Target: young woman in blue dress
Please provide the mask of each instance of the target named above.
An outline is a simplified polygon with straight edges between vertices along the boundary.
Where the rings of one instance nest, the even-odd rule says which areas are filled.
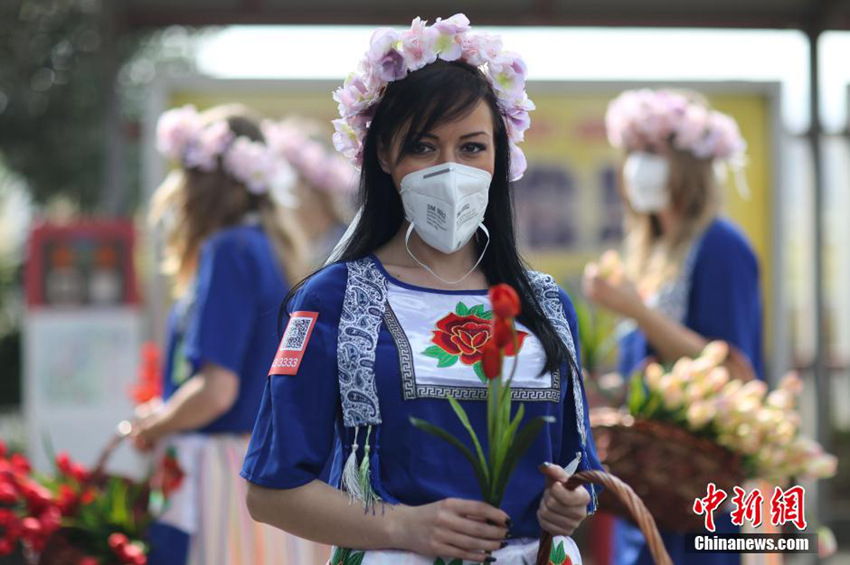
[[[585,294],[596,303],[621,315],[625,320],[620,329],[619,369],[626,377],[641,369],[649,357],[669,364],[682,356],[696,357],[710,340],[724,340],[736,350],[729,367],[731,375],[744,379],[762,375],[762,308],[757,257],[742,231],[720,215],[720,174],[724,166],[741,167],[746,146],[733,119],[711,109],[699,95],[665,90],[628,91],[610,104],[606,118],[610,142],[625,153],[621,176],[626,210],[624,269],[626,277],[612,279],[592,266],[587,270],[584,282]],[[613,534],[616,565],[648,565],[652,563],[643,536],[635,526],[619,520]],[[740,563],[737,554],[685,554],[685,536],[667,533],[663,536],[670,555],[677,564],[728,565]],[[718,531],[733,531],[728,514],[718,518]]]
[[[361,165],[362,212],[333,263],[311,276],[287,301],[284,333],[241,475],[250,483],[247,502],[254,518],[298,535],[336,547],[330,562],[372,565],[535,561],[541,530],[554,534],[559,564],[582,562],[570,535],[596,503],[592,488],[565,489],[566,467],[576,459],[580,469],[599,468],[587,417],[585,396],[575,350],[576,320],[569,298],[548,276],[528,270],[516,248],[510,184],[526,166],[519,147],[532,105],[524,92],[525,66],[517,55],[503,52],[499,38],[470,33],[468,20],[460,14],[428,26],[417,18],[409,31],[377,30],[359,71],[335,94],[343,118],[337,121],[336,146]],[[473,470],[453,446],[414,428],[410,417],[425,419],[463,438],[466,433],[446,398],[451,395],[463,405],[479,437],[486,437],[486,378],[481,370],[481,348],[490,340],[488,287],[498,282],[516,287],[522,303],[520,347],[508,353],[519,361],[513,395],[524,402],[527,416],[552,416],[556,421],[544,430],[516,467],[500,509],[482,503]],[[318,479],[331,459],[330,486]]]
[[[259,407],[269,359],[273,358],[277,343],[277,310],[283,297],[303,273],[301,240],[281,205],[287,197],[286,165],[266,149],[258,123],[244,108],[226,105],[198,114],[192,106],[168,111],[160,119],[157,130],[159,151],[179,165],[157,191],[152,202],[152,219],[163,224],[166,238],[164,269],[173,279],[175,300],[168,324],[162,403],[143,406],[133,428],[134,443],[142,450],[152,449],[163,472],[157,482],[169,495],[167,505],[149,533],[151,565],[309,563],[314,545],[254,523],[244,506],[245,486],[238,474]]]

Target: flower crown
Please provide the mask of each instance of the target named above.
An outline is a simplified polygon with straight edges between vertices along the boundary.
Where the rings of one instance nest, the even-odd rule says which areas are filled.
[[[262,126],[268,145],[287,161],[311,186],[326,193],[337,194],[346,194],[356,190],[357,178],[355,169],[346,159],[326,147],[326,145],[308,135],[301,127],[286,121],[279,122],[265,121]]]
[[[244,185],[249,192],[256,195],[269,194],[281,204],[291,204],[290,191],[294,183],[295,175],[290,166],[265,144],[242,136],[237,137],[230,129],[226,120],[218,120],[206,124],[193,105],[186,106],[166,111],[160,116],[157,126],[157,149],[166,157],[181,164],[185,168],[211,172],[219,168]]]
[[[689,152],[698,158],[727,161],[736,165],[743,164],[747,144],[741,135],[734,119],[725,114],[711,110],[700,104],[691,101],[681,94],[667,90],[627,90],[609,104],[606,116],[606,125],[609,142],[615,147],[635,151],[657,148],[667,145],[679,150]]]
[[[341,118],[333,121],[336,132],[333,139],[335,147],[359,167],[362,163],[363,143],[375,109],[389,83],[405,78],[408,74],[440,59],[447,61],[460,60],[481,69],[494,91],[507,128],[511,151],[511,180],[519,180],[527,166],[525,156],[518,146],[530,124],[529,112],[535,108],[525,90],[527,68],[520,55],[502,50],[502,42],[500,37],[469,32],[470,22],[464,14],[457,14],[445,20],[438,19],[430,26],[417,17],[407,31],[399,32],[390,28],[380,28],[373,33],[368,50],[358,68],[332,96],[337,101]]]

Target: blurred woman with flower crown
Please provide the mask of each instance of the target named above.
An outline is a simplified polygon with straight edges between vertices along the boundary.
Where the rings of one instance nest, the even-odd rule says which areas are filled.
[[[610,143],[625,153],[621,176],[626,210],[624,261],[611,255],[585,269],[584,292],[593,301],[625,317],[620,338],[620,372],[627,376],[642,368],[650,357],[669,364],[682,357],[696,358],[711,340],[722,340],[732,346],[728,369],[733,376],[746,380],[762,374],[762,306],[756,256],[741,230],[720,216],[720,172],[729,167],[736,173],[739,189],[745,189],[742,172],[746,146],[733,119],[710,108],[699,95],[667,90],[627,91],[611,103],[605,120]],[[615,529],[615,552],[617,565],[651,564],[641,531],[621,520]],[[734,554],[685,554],[684,535],[664,535],[670,556],[679,564],[735,564],[741,559]],[[728,514],[718,519],[718,531],[732,531]]]
[[[286,215],[294,173],[266,146],[257,120],[240,106],[217,107],[201,114],[189,106],[164,113],[158,122],[157,145],[163,155],[179,165],[153,196],[151,218],[165,227],[165,272],[173,278],[176,299],[168,323],[168,345],[163,374],[163,402],[142,406],[132,431],[136,447],[145,450],[155,448],[158,470],[153,488],[167,500],[150,532],[150,564],[183,565],[317,563],[312,556],[314,545],[253,523],[244,506],[245,485],[237,475],[259,407],[267,366],[277,347],[277,308],[291,285],[303,275],[303,241]]]
[[[358,70],[333,96],[340,105],[334,145],[360,167],[361,210],[331,263],[307,279],[287,300],[286,330],[272,368],[242,473],[249,483],[248,504],[254,518],[312,540],[336,545],[331,564],[405,565],[494,561],[512,564],[536,561],[541,531],[553,533],[555,564],[582,562],[571,534],[596,503],[592,487],[566,489],[567,468],[598,469],[575,344],[577,325],[570,299],[549,276],[529,270],[518,254],[511,204],[511,182],[523,174],[526,164],[519,146],[533,105],[525,93],[525,65],[518,55],[503,51],[500,38],[470,32],[468,19],[460,13],[429,26],[417,17],[408,31],[378,29]],[[446,397],[454,397],[468,415],[469,426],[480,437],[486,437],[488,381],[483,352],[499,341],[490,323],[501,302],[488,296],[488,287],[503,282],[515,288],[519,338],[504,353],[518,362],[512,391],[524,401],[526,417],[551,421],[518,461],[499,509],[482,501],[478,481],[464,456],[450,444],[413,427],[411,417],[426,420],[457,436],[468,434]],[[319,480],[327,459],[333,459],[330,486]]]
[[[279,122],[267,121],[263,122],[263,131],[269,145],[273,149],[290,164],[298,176],[295,193],[298,200],[297,219],[310,244],[310,267],[318,268],[325,262],[345,231],[351,219],[351,206],[357,187],[357,171],[345,158],[322,141],[325,128],[311,119],[291,117]]]

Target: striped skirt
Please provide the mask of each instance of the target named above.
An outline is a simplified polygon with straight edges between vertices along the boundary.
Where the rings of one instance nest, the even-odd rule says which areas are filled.
[[[187,434],[170,438],[157,451],[158,468],[170,468],[170,482],[173,488],[159,512],[157,522],[151,530],[149,564],[156,565],[323,565],[330,554],[330,548],[307,541],[253,520],[245,506],[247,483],[238,476],[248,445],[248,436]],[[175,481],[175,472],[181,479]]]

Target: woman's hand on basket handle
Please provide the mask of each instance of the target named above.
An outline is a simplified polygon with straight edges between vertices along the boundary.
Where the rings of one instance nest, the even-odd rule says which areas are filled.
[[[565,486],[571,475],[561,466],[550,463],[545,463],[539,467],[546,480],[546,487],[537,514],[538,520],[542,529],[553,535],[569,536],[574,532],[587,515],[587,508],[591,500],[590,495],[584,487],[577,487],[571,490]]]

